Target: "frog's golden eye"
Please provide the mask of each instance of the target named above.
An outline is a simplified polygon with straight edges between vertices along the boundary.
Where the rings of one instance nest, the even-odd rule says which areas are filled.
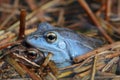
[[[47,33],[46,37],[46,41],[50,43],[52,43],[56,41],[57,40],[57,36],[54,32],[51,32]]]

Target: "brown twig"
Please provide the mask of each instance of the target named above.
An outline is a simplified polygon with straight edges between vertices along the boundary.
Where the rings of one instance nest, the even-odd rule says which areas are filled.
[[[114,65],[112,64],[119,60],[119,57],[115,57],[110,61],[109,62],[102,70],[102,72],[104,72],[108,70],[111,66],[112,65]]]
[[[98,21],[96,16],[95,18],[95,16],[85,1],[86,0],[78,0],[78,1],[80,4],[88,14],[89,15],[91,19],[94,23],[96,26],[107,40],[110,42],[108,43],[113,43],[113,41],[110,37],[110,36],[107,35],[107,34],[101,26],[101,25]]]
[[[105,20],[108,21],[109,21],[109,20],[111,13],[111,8],[112,0],[106,0],[106,11]]]
[[[48,74],[52,79],[53,80],[58,80],[50,71]]]
[[[13,53],[16,57],[25,61],[35,67],[39,67],[38,68],[41,66],[29,60],[22,56],[15,53]]]
[[[30,10],[35,10],[37,7],[34,0],[26,0],[26,1],[30,7],[32,9]]]
[[[27,35],[37,30],[37,28],[32,28],[34,29],[29,29],[25,30],[25,35]]]
[[[26,70],[27,75],[28,73],[30,77],[34,80],[42,80],[42,79],[39,75],[39,77],[32,71],[25,66],[23,64],[19,63],[20,65],[24,70],[25,72]]]
[[[111,58],[115,57],[120,56],[120,52],[116,52],[112,54],[110,54],[105,56],[106,60],[107,58]]]
[[[97,62],[96,64],[97,60],[97,57],[98,59],[97,55],[95,55],[94,60],[94,62],[92,70],[91,80],[94,80],[96,72],[96,66]]]
[[[52,54],[50,53],[49,52],[43,64],[41,65],[45,67],[46,65],[47,67],[47,65],[51,59],[52,58]]]
[[[51,61],[48,63],[48,65],[50,68],[52,73],[56,76],[57,76],[59,71],[58,70],[57,66]]]
[[[69,70],[70,71],[63,72],[59,75],[57,77],[58,79],[68,76],[73,73],[73,72]]]
[[[2,38],[4,39],[0,40],[0,46],[5,44],[6,43],[10,42],[10,40],[11,42],[13,38],[14,40],[15,35],[16,34],[12,33],[8,35],[7,38]]]
[[[4,22],[0,25],[0,29],[3,29],[5,26],[16,13],[16,9],[15,8],[19,6],[18,5],[19,0],[15,0],[14,2],[14,10],[13,8],[12,12]]]
[[[0,25],[0,29],[3,29],[5,26],[9,21],[15,14],[15,10],[12,11],[12,12],[4,22]]]
[[[98,71],[97,74],[100,76],[114,76],[116,74],[111,73]]]
[[[91,71],[92,70],[88,70],[80,74],[77,74],[76,77],[80,77],[81,78],[88,75]]]
[[[75,73],[79,73],[83,72],[92,68],[92,64],[91,64],[87,66],[84,66],[80,68],[76,71],[75,72]],[[101,62],[96,65],[97,67],[100,66],[98,67],[105,65],[105,63],[103,62]]]
[[[81,65],[81,63],[76,64],[65,67],[61,68],[58,69],[61,70],[65,70],[73,68],[79,66],[77,65]]]
[[[118,76],[116,75],[112,75],[114,76],[110,75],[110,76],[96,76],[95,79],[96,80],[100,79],[98,80],[107,79],[113,78],[113,80],[119,80],[120,78],[119,74]]]
[[[59,17],[57,23],[57,25],[63,26],[64,22],[65,22],[64,17],[64,12],[65,12],[62,8],[60,11]]]
[[[11,41],[15,38],[15,34],[13,33],[11,33],[6,39],[0,40],[0,46],[1,46]]]
[[[7,16],[9,15],[5,13],[1,13],[0,23],[2,20],[3,22],[6,17]],[[9,4],[10,2],[10,0],[6,1],[4,0],[0,0],[0,5],[2,5],[4,3]],[[1,26],[0,25],[0,27],[1,27]]]
[[[17,41],[6,44],[0,46],[0,50],[8,47],[9,46],[13,46],[11,45],[17,44],[21,42],[22,42],[22,40],[18,40],[20,41]]]
[[[5,9],[1,7],[0,8],[0,12],[7,13],[13,13],[13,10],[9,9]],[[14,13],[18,15],[19,14],[20,14],[19,10],[16,10]]]
[[[118,15],[120,18],[120,0],[118,0],[118,8],[117,13],[118,11]]]
[[[88,58],[75,68],[73,70],[74,72],[79,70],[83,65],[89,61],[92,57],[90,57]]]
[[[19,35],[18,39],[23,39],[25,35],[25,23],[26,11],[25,9],[22,9],[20,15],[20,24]]]
[[[56,77],[60,78],[68,76],[75,73],[80,73],[81,75],[81,73],[86,71],[89,70],[91,71],[92,65],[87,65],[89,66],[84,66],[76,70],[68,70],[63,72],[59,75]],[[101,67],[102,67],[106,64],[103,62],[101,62],[96,65],[97,67],[97,69],[101,69]]]
[[[92,72],[90,68],[89,70],[86,71],[75,75],[78,76],[81,78],[87,75],[92,75],[90,73]],[[101,64],[103,65],[99,64],[99,66],[97,63],[98,67],[97,65],[96,69],[99,70],[105,66],[105,64]]]
[[[26,71],[24,71],[22,67],[20,67],[18,63],[11,57],[7,55],[5,58],[6,61],[13,67],[14,67],[15,70],[24,78],[26,75]]]
[[[100,16],[101,12],[105,10],[106,5],[103,1],[101,8],[99,8],[99,9],[96,13],[97,16]]]

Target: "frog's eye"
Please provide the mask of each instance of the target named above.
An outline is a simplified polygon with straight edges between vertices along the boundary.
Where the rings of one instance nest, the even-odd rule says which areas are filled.
[[[50,32],[46,34],[46,41],[50,43],[52,43],[56,41],[57,40],[57,36],[54,32]]]

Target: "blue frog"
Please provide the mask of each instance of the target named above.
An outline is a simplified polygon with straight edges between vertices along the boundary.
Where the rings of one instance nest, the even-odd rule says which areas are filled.
[[[44,23],[39,24],[38,29],[34,32],[26,37],[26,39],[25,39],[27,43],[43,52],[46,57],[50,51],[53,55],[54,56],[50,59],[56,64],[56,66],[60,68],[68,66],[72,64],[73,64],[73,59],[78,56],[82,55],[100,46],[101,44],[102,46],[102,41],[100,40],[91,38],[86,36],[82,34],[78,34],[75,32],[69,29],[65,28],[54,27],[48,23],[46,22],[42,22]]]

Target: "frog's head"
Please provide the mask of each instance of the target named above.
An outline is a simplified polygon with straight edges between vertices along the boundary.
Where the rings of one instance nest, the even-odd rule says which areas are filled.
[[[32,46],[39,49],[40,50],[44,52],[59,52],[64,50],[65,51],[64,49],[66,48],[66,45],[63,39],[63,37],[61,37],[61,35],[56,31],[57,29],[51,25],[45,22],[43,23],[41,23],[38,27],[37,31],[36,31],[30,35],[26,38],[26,42]]]

